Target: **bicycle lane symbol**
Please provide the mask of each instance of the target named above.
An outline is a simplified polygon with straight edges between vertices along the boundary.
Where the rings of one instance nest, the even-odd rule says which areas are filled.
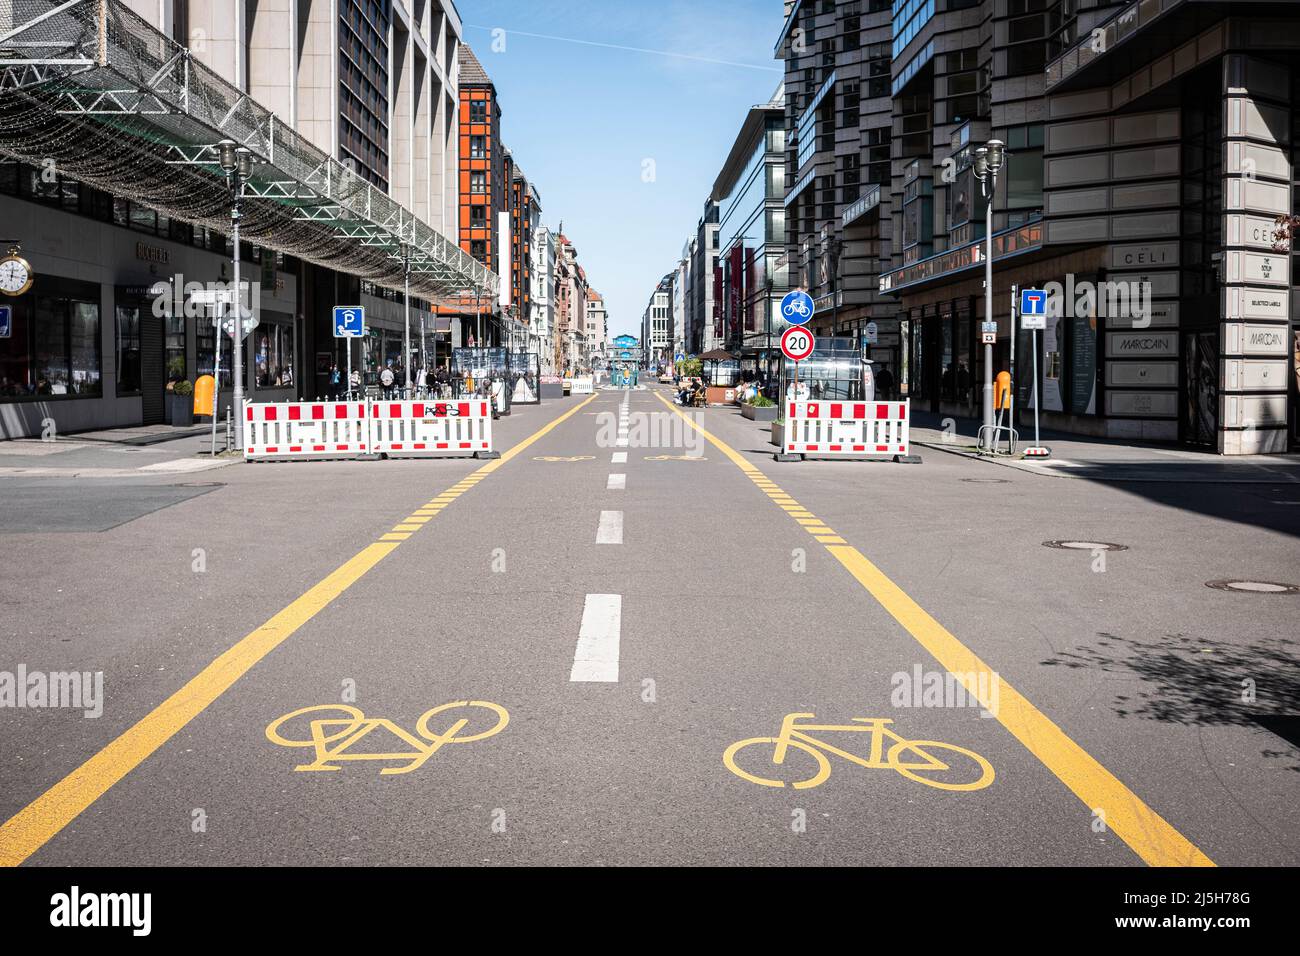
[[[865,768],[893,770],[906,778],[935,788],[953,791],[971,791],[985,788],[992,783],[995,775],[993,767],[983,756],[960,746],[933,740],[910,740],[887,728],[892,719],[856,717],[847,725],[821,725],[797,722],[816,719],[814,713],[789,713],[783,719],[779,736],[749,738],[732,743],[723,754],[724,766],[743,779],[762,786],[807,789],[819,786],[829,778],[832,768],[828,753]],[[821,733],[870,733],[870,756],[865,759],[811,735],[810,731]],[[803,772],[786,763],[791,747],[811,756],[816,766],[815,773],[802,779],[794,779]],[[744,770],[736,756],[745,750],[748,764],[761,772],[781,774],[776,777],[767,777]],[[886,740],[891,741],[887,752],[883,746]],[[761,755],[769,762],[755,760]]]
[[[445,744],[480,741],[500,733],[509,723],[509,714],[502,706],[486,701],[456,701],[440,705],[425,712],[416,723],[417,737],[390,720],[383,718],[367,718],[359,708],[342,704],[330,704],[305,707],[280,717],[267,726],[265,733],[268,740],[280,746],[314,749],[314,760],[296,767],[294,771],[330,771],[343,769],[338,764],[350,761],[405,761],[405,766],[385,767],[380,770],[381,775],[404,774],[419,768]],[[460,736],[460,732],[470,723],[470,716],[459,715],[443,732],[431,729],[430,720],[458,708],[480,708],[496,716],[496,724],[482,732]],[[389,733],[411,749],[405,751],[366,752],[352,751],[352,746],[376,731]],[[334,713],[333,717],[321,717],[310,720],[308,739],[290,739],[280,732],[292,720],[313,713]]]

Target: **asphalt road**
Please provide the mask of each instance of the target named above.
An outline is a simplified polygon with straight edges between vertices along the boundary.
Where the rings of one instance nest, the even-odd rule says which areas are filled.
[[[502,463],[467,460],[239,464],[194,476],[4,479],[2,670],[103,672],[103,716],[67,709],[0,708],[0,862],[35,865],[690,864],[1140,865],[1147,863],[1294,865],[1300,861],[1300,652],[1295,624],[1300,595],[1242,594],[1205,587],[1216,579],[1300,580],[1300,495],[1282,486],[1104,482],[1036,475],[925,449],[923,462],[773,462],[765,429],[724,408],[695,413],[705,437],[651,390],[552,401],[496,423]],[[774,741],[787,714],[813,725],[777,766]],[[976,701],[943,676],[971,662],[984,667]],[[1123,544],[1107,554],[1043,547],[1056,538]],[[626,395],[627,446],[616,443]]]

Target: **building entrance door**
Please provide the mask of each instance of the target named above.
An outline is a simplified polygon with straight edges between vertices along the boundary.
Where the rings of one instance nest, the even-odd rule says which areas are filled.
[[[139,310],[142,413],[142,423],[147,425],[164,423],[165,417],[165,397],[167,380],[165,365],[164,340],[164,318],[155,315],[152,309],[142,305]]]
[[[1218,416],[1218,394],[1219,356],[1217,331],[1183,332],[1182,343],[1184,392],[1180,429],[1184,441],[1191,444],[1217,446]]]

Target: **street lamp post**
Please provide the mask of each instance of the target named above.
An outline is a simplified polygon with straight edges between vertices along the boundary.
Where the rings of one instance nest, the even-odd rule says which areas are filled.
[[[232,377],[233,381],[232,404],[238,421],[234,430],[235,448],[243,450],[242,408],[245,393],[243,363],[244,355],[244,327],[245,319],[241,280],[240,220],[242,215],[240,204],[244,184],[250,175],[252,159],[250,151],[229,140],[223,140],[219,145],[219,163],[226,174],[231,193],[231,226],[234,299],[232,326]]]
[[[1004,163],[1005,147],[1001,141],[993,139],[975,151],[974,174],[981,186],[981,193],[986,202],[985,299],[984,322],[993,322],[993,286],[992,282],[993,246],[993,205],[998,173]],[[994,423],[993,344],[985,342],[984,347],[984,378],[982,402],[982,428],[980,433],[989,450],[996,448],[996,437],[991,429]]]
[[[411,380],[410,369],[412,358],[410,335],[411,330],[409,289],[410,267],[410,260],[409,247],[404,243],[402,247],[404,274],[404,358],[402,363],[404,372],[404,397],[409,399],[411,395]]]

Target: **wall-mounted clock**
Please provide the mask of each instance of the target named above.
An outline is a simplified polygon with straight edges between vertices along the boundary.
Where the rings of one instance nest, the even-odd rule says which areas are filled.
[[[34,274],[30,263],[24,258],[20,256],[18,247],[14,246],[9,249],[8,255],[0,259],[0,292],[10,296],[20,296],[29,290],[33,282]]]

